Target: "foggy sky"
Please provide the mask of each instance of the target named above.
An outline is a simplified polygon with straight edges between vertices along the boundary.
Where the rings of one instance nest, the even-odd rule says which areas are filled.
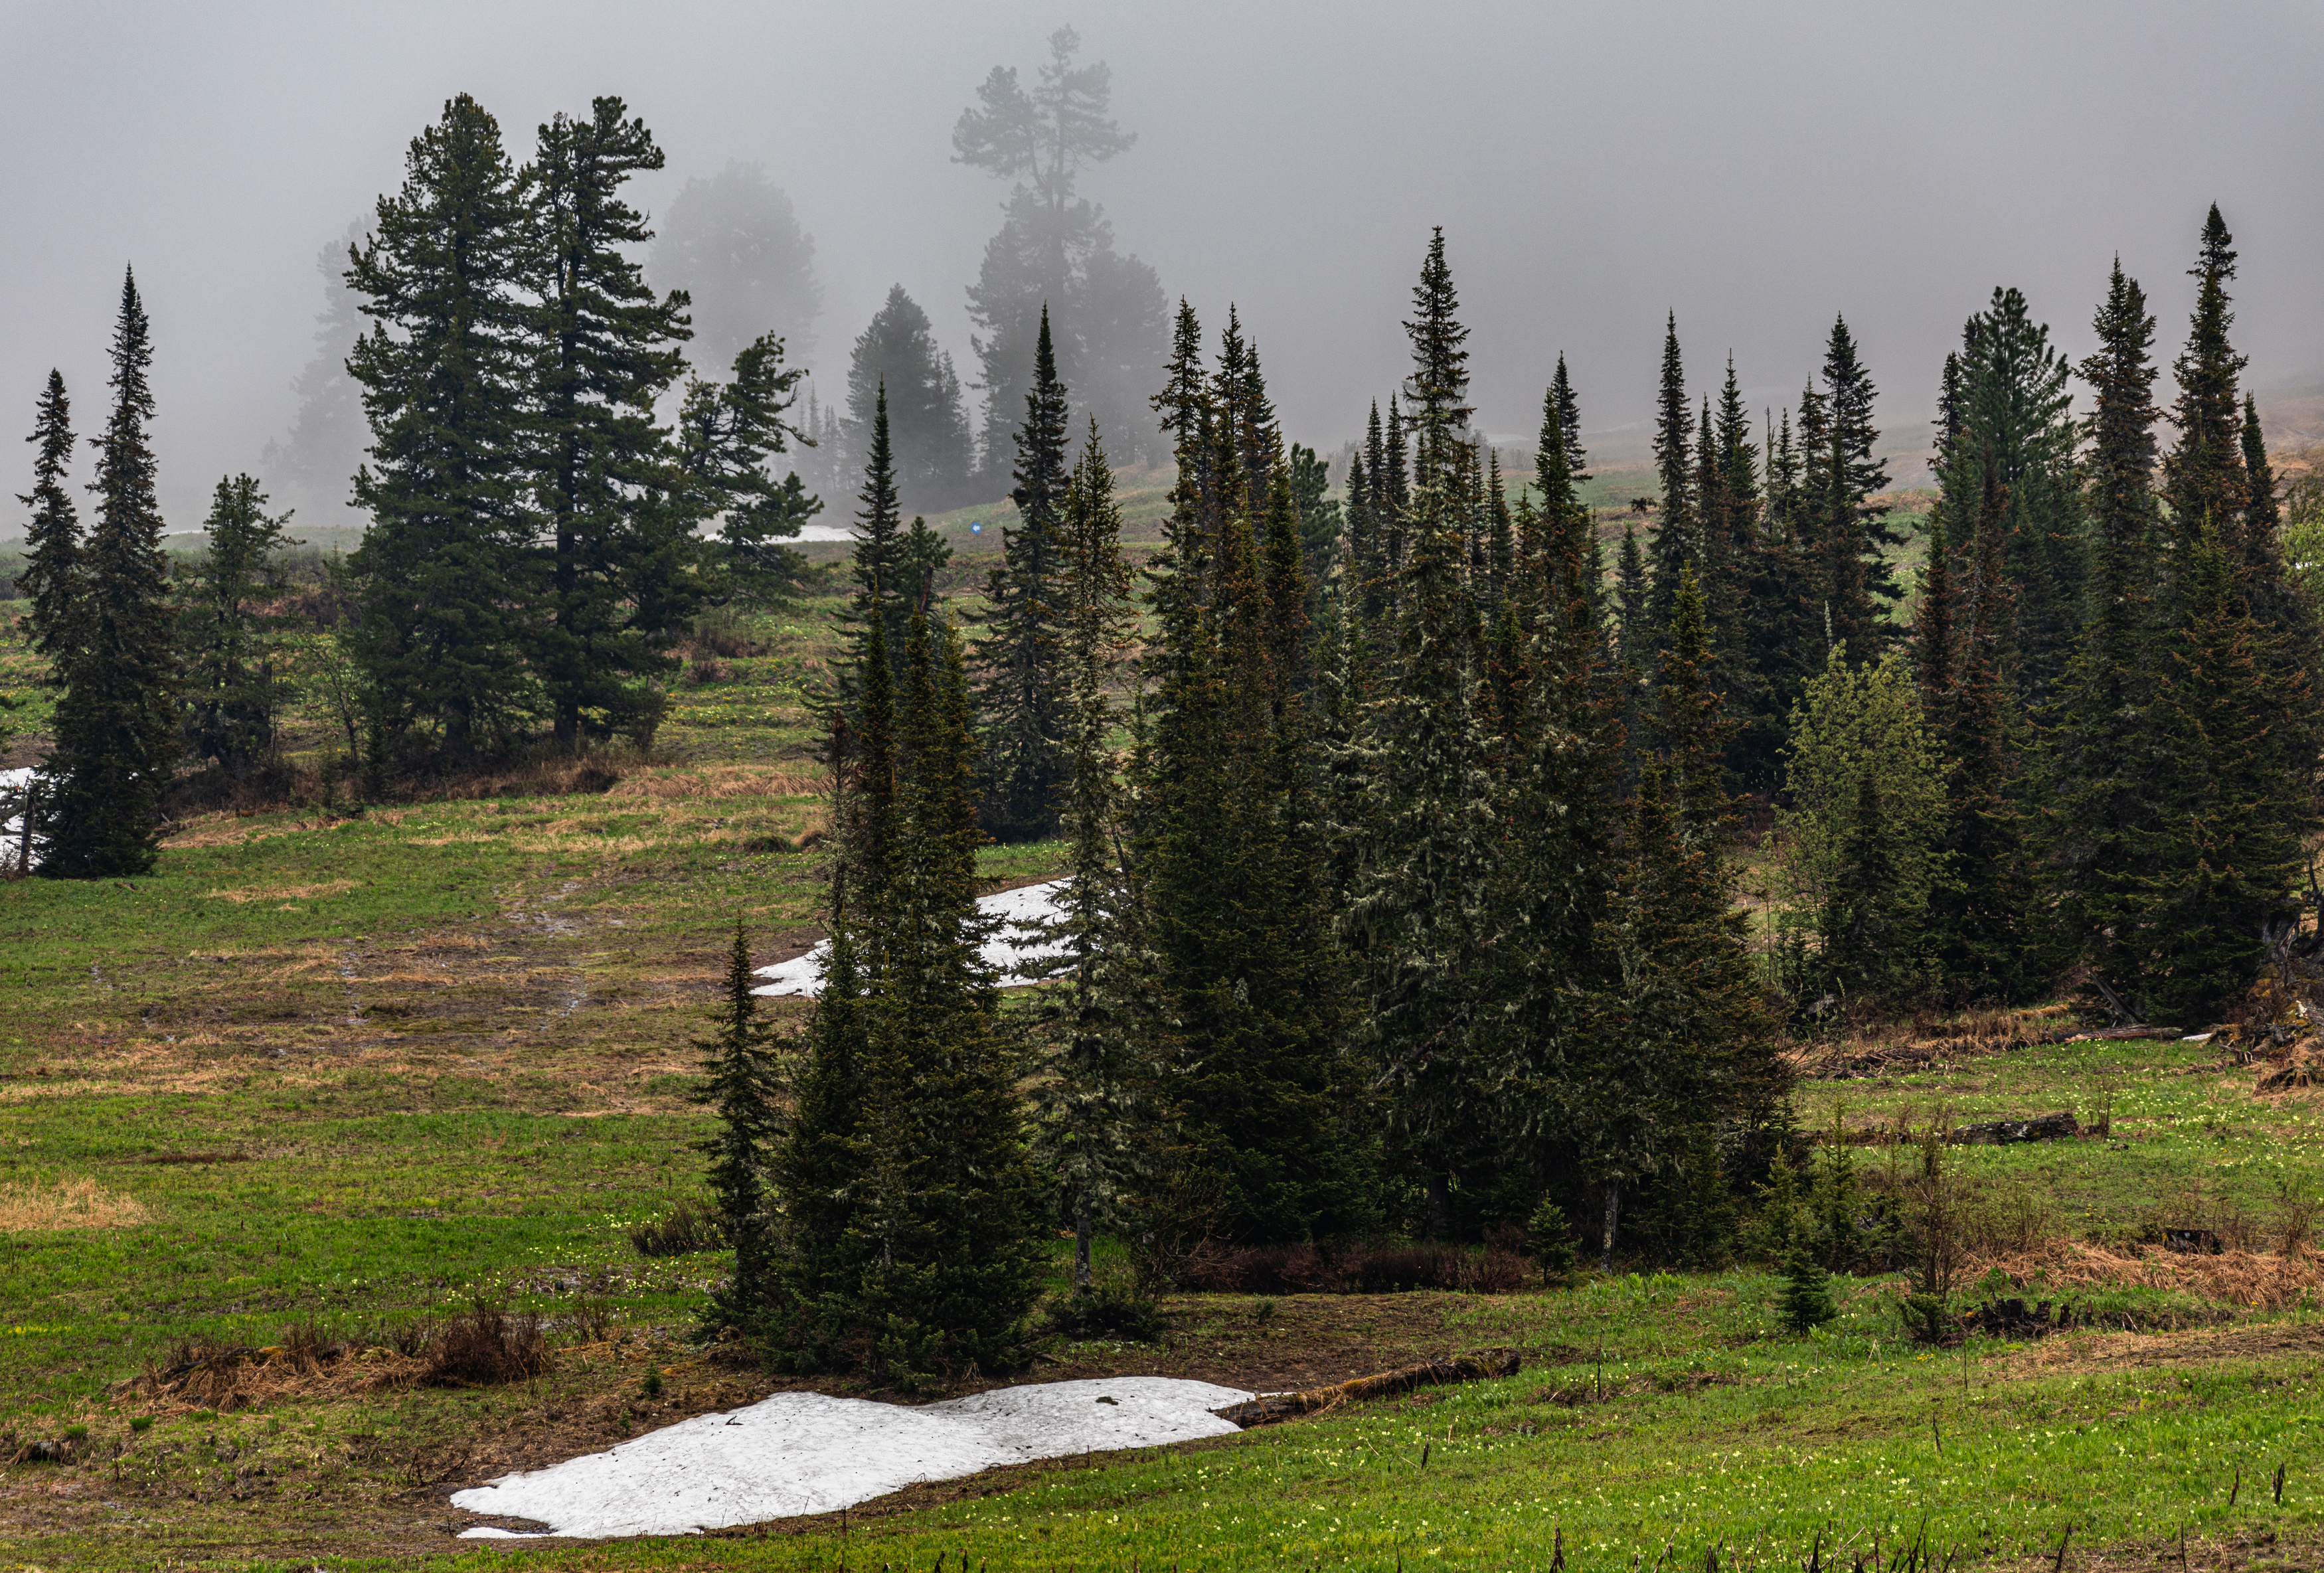
[[[815,239],[825,291],[819,386],[843,388],[846,348],[893,281],[906,285],[970,373],[964,290],[999,219],[1000,185],[949,160],[949,129],[991,64],[1017,64],[1028,81],[1050,29],[1069,21],[1115,72],[1114,114],[1139,144],[1082,184],[1110,212],[1119,249],[1140,254],[1215,327],[1231,299],[1260,349],[1289,436],[1334,448],[1408,364],[1399,326],[1431,225],[1445,225],[1486,430],[1529,434],[1555,354],[1566,353],[1593,432],[1647,416],[1666,308],[1676,311],[1692,389],[1711,387],[1730,348],[1755,403],[1796,399],[1837,310],[1849,317],[1896,432],[1927,419],[1941,358],[1995,284],[2016,284],[2077,355],[2114,254],[2148,288],[2165,362],[2183,337],[2196,235],[2207,202],[2219,201],[2242,253],[2236,336],[2258,385],[2324,381],[2324,8],[2312,4],[1359,5],[982,3],[978,5],[42,5],[0,4],[0,433],[24,433],[46,369],[63,368],[84,433],[101,423],[106,348],[124,263],[134,261],[154,326],[162,496],[175,530],[196,528],[210,486],[287,429],[319,298],[316,249],[400,182],[407,141],[464,89],[494,113],[520,161],[542,119],[618,92],[657,133],[670,166],[637,188],[650,209],[733,158],[762,160]],[[25,488],[30,450],[0,446],[0,501]]]

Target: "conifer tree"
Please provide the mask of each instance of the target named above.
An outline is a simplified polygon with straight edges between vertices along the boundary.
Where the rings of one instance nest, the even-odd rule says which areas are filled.
[[[1439,1232],[1452,1223],[1451,1197],[1472,1153],[1469,1139],[1485,1116],[1485,1047],[1480,1035],[1481,942],[1490,927],[1487,904],[1500,834],[1489,761],[1491,749],[1475,704],[1480,683],[1462,598],[1460,542],[1443,487],[1428,483],[1416,498],[1411,560],[1401,580],[1395,676],[1376,709],[1373,730],[1379,763],[1371,785],[1364,874],[1340,918],[1341,933],[1360,970],[1366,1040],[1391,1102],[1391,1141],[1404,1173],[1427,1195],[1425,1226]]]
[[[1413,350],[1414,372],[1407,386],[1416,437],[1413,480],[1416,489],[1434,483],[1450,490],[1455,466],[1462,461],[1454,450],[1474,411],[1468,402],[1468,328],[1458,319],[1458,299],[1447,262],[1442,225],[1434,229],[1413,296],[1414,317],[1403,324]]]
[[[374,233],[351,252],[348,281],[374,325],[348,358],[374,433],[370,464],[355,478],[355,500],[373,522],[350,561],[362,608],[354,644],[373,686],[385,731],[431,737],[456,757],[514,736],[537,705],[537,686],[524,662],[537,588],[529,553],[534,529],[525,494],[531,448],[524,426],[530,321],[522,294],[529,237],[517,179],[494,119],[465,94],[448,101],[438,122],[411,142],[401,191],[378,200]]]
[[[1649,586],[1645,562],[1633,529],[1626,523],[1616,568],[1614,677],[1618,690],[1618,710],[1622,728],[1623,751],[1622,787],[1626,793],[1636,779],[1637,753],[1645,747],[1643,695],[1654,642]]]
[[[770,1165],[770,1186],[780,1200],[781,1249],[774,1340],[779,1357],[792,1368],[813,1369],[833,1356],[858,1322],[857,1296],[869,1241],[856,1221],[866,1199],[864,1127],[870,1053],[871,994],[879,969],[865,962],[880,954],[896,803],[892,690],[883,629],[874,621],[861,676],[862,732],[853,736],[844,710],[832,712],[830,742],[837,853],[832,864],[825,924],[831,947],[796,1077],[794,1118]]]
[[[1145,1049],[1151,1018],[1134,952],[1129,888],[1117,852],[1120,826],[1111,734],[1117,720],[1110,692],[1132,625],[1129,573],[1120,548],[1120,515],[1108,462],[1093,421],[1060,509],[1059,550],[1064,619],[1064,662],[1072,682],[1068,737],[1072,770],[1065,815],[1072,851],[1069,876],[1057,903],[1061,916],[1047,938],[1064,951],[1058,980],[1041,998],[1036,1036],[1047,1076],[1037,1093],[1039,1154],[1057,1181],[1075,1242],[1073,1281],[1077,1292],[1091,1287],[1091,1242],[1095,1223],[1136,1181],[1139,1131],[1152,1104]]]
[[[51,786],[42,817],[48,844],[40,871],[51,878],[93,878],[144,874],[154,863],[163,789],[180,753],[176,712],[178,678],[152,452],[147,430],[155,409],[147,377],[152,359],[150,327],[132,272],[125,274],[111,352],[113,407],[97,446],[95,521],[78,555],[78,607],[65,624],[75,644],[59,662],[62,688],[50,725],[54,746],[42,767]]]
[[[884,387],[876,391],[852,552],[851,573],[855,587],[847,610],[847,658],[841,668],[841,694],[846,698],[861,692],[869,646],[876,626],[891,660],[901,655],[909,608],[903,559],[905,542],[900,517]]]
[[[2264,958],[2268,927],[2292,914],[2291,885],[2315,815],[2307,770],[2287,769],[2276,728],[2313,703],[2303,671],[2285,676],[2269,658],[2268,639],[2241,603],[2225,550],[2213,529],[2205,529],[2188,549],[2172,590],[2172,612],[2160,648],[2152,718],[2153,816],[2132,833],[2141,871],[2098,915],[2115,927],[2119,989],[2148,1017],[2201,1024],[2248,986]]]
[[[1885,465],[1873,457],[1878,434],[1871,422],[1877,391],[1861,363],[1852,336],[1842,318],[1836,318],[1827,346],[1823,373],[1826,389],[1815,410],[1816,441],[1809,444],[1811,515],[1817,557],[1816,589],[1828,620],[1830,642],[1844,643],[1857,660],[1876,659],[1886,643],[1878,615],[1882,604],[1902,599],[1885,550],[1903,543],[1869,499],[1889,483]],[[1801,435],[1806,439],[1812,417],[1803,403]]]
[[[1660,485],[1659,516],[1650,547],[1652,579],[1648,621],[1654,647],[1659,649],[1666,637],[1682,572],[1690,566],[1701,573],[1706,566],[1692,466],[1695,418],[1687,398],[1674,312],[1669,316],[1662,360],[1654,451]]]
[[[1038,1292],[1039,1254],[1033,1176],[1019,1128],[1014,1056],[1001,1036],[991,979],[978,954],[982,927],[975,912],[976,764],[966,676],[958,639],[916,608],[908,621],[904,676],[898,821],[880,919],[882,956],[872,1003],[862,1141],[867,1193],[853,1221],[863,1264],[857,1302],[874,1372],[893,1385],[923,1385],[931,1375],[1003,1369]]]
[[[2234,351],[2227,333],[2234,320],[2227,287],[2236,277],[2236,253],[2216,203],[2206,215],[2197,265],[2188,271],[2200,282],[2186,345],[2172,368],[2180,393],[2172,411],[2180,435],[2163,466],[2174,545],[2190,546],[2208,520],[2212,521],[2234,561],[2241,516],[2249,501],[2248,479],[2241,463],[2241,412],[2236,381],[2247,360]]]
[[[980,698],[986,740],[983,818],[992,835],[1005,842],[1038,840],[1054,833],[1058,824],[1057,795],[1068,774],[1063,742],[1064,691],[1058,676],[1056,531],[1067,474],[1065,388],[1058,382],[1045,308],[1024,421],[1017,435],[1016,501],[1021,523],[1003,532],[1003,559],[988,575],[986,635],[979,652],[983,678]]]
[[[620,97],[597,97],[586,118],[557,115],[540,128],[537,154],[526,175],[527,225],[534,237],[526,280],[532,300],[531,488],[548,539],[546,614],[534,631],[533,666],[545,687],[556,746],[571,753],[586,732],[649,737],[664,703],[656,679],[678,666],[667,650],[693,609],[671,595],[687,581],[666,571],[660,595],[641,596],[640,579],[672,552],[689,556],[696,518],[669,502],[667,431],[655,421],[654,405],[685,371],[678,344],[690,336],[684,292],[657,299],[634,253],[653,234],[620,190],[636,174],[662,169],[665,155]]]
[[[746,929],[737,921],[713,1036],[696,1044],[703,1055],[703,1079],[694,1099],[715,1111],[715,1130],[694,1145],[710,1160],[706,1176],[734,1265],[732,1278],[713,1293],[709,1320],[714,1326],[755,1331],[765,1313],[775,1280],[776,1255],[767,1185],[769,1161],[783,1134],[771,1025],[761,1016],[755,1004]]]
[[[208,553],[189,575],[179,622],[184,658],[187,741],[197,758],[215,758],[230,776],[244,776],[272,751],[276,716],[290,695],[282,669],[284,621],[263,609],[284,587],[280,553],[289,514],[272,516],[255,477],[245,474],[219,480],[205,527]]]
[[[643,626],[659,630],[676,627],[703,598],[766,602],[800,576],[805,560],[780,542],[794,538],[824,505],[821,496],[810,494],[796,470],[776,481],[769,463],[803,432],[787,419],[805,370],[783,365],[784,342],[770,332],[749,343],[735,355],[731,380],[723,383],[689,378],[678,416],[674,460],[683,484],[672,488],[688,518],[718,519],[715,545],[697,578],[693,555],[660,531],[633,574],[632,593],[654,604],[641,607]]]
[[[2100,346],[2077,368],[2096,396],[2082,465],[2090,531],[2089,563],[2080,646],[2067,676],[2043,766],[2045,817],[2042,838],[2060,961],[2086,960],[2107,973],[2118,970],[2099,912],[2108,910],[2139,869],[2131,835],[2144,815],[2153,593],[2161,520],[2155,491],[2157,410],[2152,395],[2157,370],[2149,357],[2155,327],[2139,284],[2125,274],[2117,259],[2093,326]]]
[[[35,427],[28,440],[37,446],[32,492],[17,499],[32,511],[26,529],[25,565],[18,575],[19,593],[31,603],[30,621],[33,649],[51,661],[58,677],[62,677],[62,664],[78,647],[83,589],[81,528],[68,486],[74,445],[69,397],[61,374],[52,368],[38,404]]]
[[[2026,980],[2030,893],[2023,829],[2015,796],[2015,702],[2004,665],[2010,644],[2010,596],[2002,536],[2008,506],[1996,467],[1987,456],[1965,596],[1965,615],[1954,658],[1954,680],[1939,713],[1939,740],[1949,764],[1946,789],[1950,824],[1940,844],[1949,877],[1936,887],[1931,904],[1932,947],[1950,989],[1960,998],[2003,1000],[2015,997]]]

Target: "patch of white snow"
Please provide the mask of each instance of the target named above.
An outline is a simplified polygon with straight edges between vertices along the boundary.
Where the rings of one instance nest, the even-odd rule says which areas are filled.
[[[980,915],[999,924],[982,948],[981,956],[1002,987],[1029,984],[1047,976],[1050,963],[1064,953],[1062,946],[1042,939],[1038,925],[1055,921],[1061,915],[1056,903],[1070,882],[1062,878],[982,897],[976,902]],[[758,969],[754,975],[768,981],[752,991],[758,996],[816,996],[820,991],[831,949],[826,940],[792,961]]]
[[[1152,1376],[1019,1385],[917,1408],[788,1392],[730,1413],[701,1415],[597,1453],[529,1473],[512,1474],[451,1496],[451,1504],[473,1513],[536,1521],[549,1527],[531,1533],[581,1538],[679,1533],[838,1510],[918,1483],[961,1477],[994,1466],[1077,1453],[1163,1445],[1238,1430],[1210,1411],[1250,1399],[1250,1393],[1194,1381]],[[531,1538],[527,1532],[481,1525],[462,1532],[464,1538]]]

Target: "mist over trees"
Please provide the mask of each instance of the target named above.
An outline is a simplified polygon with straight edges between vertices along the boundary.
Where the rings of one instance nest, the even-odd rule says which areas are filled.
[[[780,336],[791,364],[812,365],[825,294],[815,266],[815,243],[799,224],[788,194],[772,183],[761,163],[736,161],[711,178],[692,178],[656,222],[657,232],[645,258],[645,272],[660,291],[681,290],[689,295],[696,359],[704,367],[723,367],[764,333]]]
[[[364,234],[360,220],[320,248],[315,267],[322,283],[323,307],[315,319],[314,353],[293,383],[300,403],[290,431],[264,445],[258,465],[273,494],[312,526],[362,525],[366,520],[353,510],[352,483],[371,439],[358,386],[347,371],[347,360],[365,327],[357,296],[346,281],[348,253]]]
[[[978,106],[964,110],[952,135],[955,161],[1010,182],[1001,228],[988,241],[976,282],[967,291],[984,404],[980,438],[982,469],[990,476],[1006,474],[1012,464],[1012,430],[1031,385],[1042,312],[1050,316],[1058,377],[1074,391],[1075,418],[1093,418],[1117,465],[1154,457],[1147,409],[1167,345],[1167,302],[1156,271],[1134,254],[1118,253],[1102,207],[1075,194],[1079,173],[1129,151],[1136,138],[1104,117],[1111,96],[1111,72],[1106,63],[1074,64],[1081,39],[1067,26],[1049,36],[1049,60],[1037,67],[1034,85],[1021,85],[1017,68],[995,66],[977,89]]]
[[[875,409],[884,390],[891,438],[895,481],[906,511],[938,511],[968,501],[973,466],[973,442],[960,382],[949,354],[937,345],[926,313],[899,283],[891,287],[884,303],[853,345],[846,378],[845,452],[858,470],[869,458]]]

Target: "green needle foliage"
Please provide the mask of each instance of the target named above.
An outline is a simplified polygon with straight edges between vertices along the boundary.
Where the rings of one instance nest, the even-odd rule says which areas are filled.
[[[738,920],[732,943],[714,1036],[696,1044],[703,1055],[703,1080],[694,1099],[712,1109],[717,1122],[711,1134],[695,1145],[709,1160],[706,1176],[734,1263],[733,1275],[712,1297],[708,1318],[711,1326],[752,1333],[761,1325],[773,1283],[776,1250],[767,1179],[769,1160],[783,1131],[777,1059],[772,1044],[772,1024],[761,1017],[753,996],[747,930]]]
[[[244,777],[273,753],[277,716],[292,695],[283,670],[287,619],[266,610],[285,590],[281,554],[289,514],[270,515],[255,478],[245,474],[220,480],[205,528],[208,551],[182,584],[179,632],[185,662],[186,737],[189,750],[197,758],[216,759],[229,776]]]
[[[60,593],[51,580],[41,587],[62,606],[50,626],[63,646],[51,658],[62,689],[51,722],[53,745],[42,768],[51,785],[41,817],[48,845],[40,871],[51,878],[99,878],[147,873],[155,864],[162,793],[180,753],[177,708],[180,676],[155,485],[155,463],[146,428],[155,411],[147,377],[152,357],[149,324],[132,274],[125,275],[112,348],[114,406],[97,448],[95,521],[85,542],[66,557],[69,520],[51,517],[52,564],[69,563],[71,591]],[[52,435],[64,419],[60,398],[52,422],[43,418]]]

